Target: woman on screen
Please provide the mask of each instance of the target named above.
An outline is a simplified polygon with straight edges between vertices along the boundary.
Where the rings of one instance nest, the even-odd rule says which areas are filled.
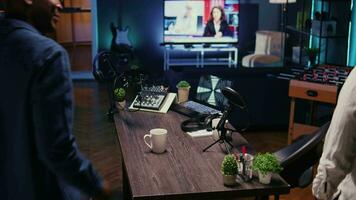
[[[224,36],[230,36],[232,37],[233,35],[231,31],[225,18],[225,13],[222,7],[220,6],[214,6],[211,11],[210,16],[210,18],[207,23],[205,28],[203,36],[210,37],[216,37],[218,38]]]

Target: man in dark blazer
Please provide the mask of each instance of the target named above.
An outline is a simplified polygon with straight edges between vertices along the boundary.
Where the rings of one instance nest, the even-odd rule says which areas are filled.
[[[61,7],[59,0],[5,0],[6,9],[6,17],[0,20],[0,89],[1,93],[0,104],[0,198],[7,200],[59,200],[80,199],[80,191],[98,199],[109,199],[110,191],[107,183],[100,178],[89,161],[82,156],[78,150],[72,131],[73,106],[72,87],[70,76],[70,66],[67,54],[63,48],[52,40],[42,35],[53,31],[58,20]]]

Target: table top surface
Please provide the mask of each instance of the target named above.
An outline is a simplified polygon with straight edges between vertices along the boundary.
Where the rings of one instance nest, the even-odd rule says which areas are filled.
[[[201,151],[215,140],[211,137],[193,138],[183,132],[180,127],[181,122],[188,118],[170,110],[167,114],[159,114],[139,111],[135,112],[121,111],[115,117],[115,124],[123,158],[125,168],[129,182],[133,199],[150,199],[154,198],[177,199],[187,199],[214,198],[246,196],[255,196],[273,194],[284,194],[289,193],[289,185],[278,175],[273,175],[271,184],[267,185],[260,184],[256,175],[251,182],[240,182],[233,187],[228,187],[224,186],[220,169],[221,163],[225,154],[219,143],[215,145],[205,152]],[[144,142],[143,138],[152,128],[164,128],[168,130],[167,145],[167,149],[165,153],[159,154],[152,153],[149,148]],[[248,153],[254,153],[246,140],[239,133],[234,133],[233,138],[235,149],[240,149],[240,146],[247,146]]]

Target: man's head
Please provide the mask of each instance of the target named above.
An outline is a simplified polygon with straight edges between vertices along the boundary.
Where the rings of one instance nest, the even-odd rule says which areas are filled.
[[[56,25],[59,19],[59,11],[62,7],[59,0],[5,0],[6,6],[6,11],[8,16],[14,17],[29,22],[41,32],[44,33],[51,32],[56,29]]]

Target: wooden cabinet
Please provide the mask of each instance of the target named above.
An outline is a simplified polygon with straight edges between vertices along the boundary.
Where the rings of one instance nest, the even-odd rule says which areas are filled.
[[[60,20],[57,26],[56,39],[59,43],[65,47],[69,54],[71,62],[72,71],[91,71],[91,63],[92,57],[91,53],[92,31],[91,7],[90,0],[64,0],[64,8],[60,15]]]
[[[60,43],[72,43],[87,42],[85,43],[91,42],[92,38],[91,33],[92,32],[91,27],[91,9],[90,0],[65,0],[64,3],[65,6],[63,11],[60,15],[60,20],[57,27],[57,41]]]
[[[288,142],[289,145],[294,140],[303,134],[312,133],[320,127],[307,124],[296,123],[294,119],[296,106],[295,105],[297,99],[303,99],[312,101],[317,102],[327,103],[335,105],[337,101],[338,91],[338,87],[334,85],[329,85],[304,81],[295,80],[291,80],[289,86],[289,97],[291,97],[290,117],[289,121]]]
[[[306,99],[314,101],[318,101],[328,103],[335,104],[337,99],[337,87],[332,85],[328,85],[303,81],[296,80],[292,80],[290,81],[289,90],[289,96],[293,98],[297,98]]]

